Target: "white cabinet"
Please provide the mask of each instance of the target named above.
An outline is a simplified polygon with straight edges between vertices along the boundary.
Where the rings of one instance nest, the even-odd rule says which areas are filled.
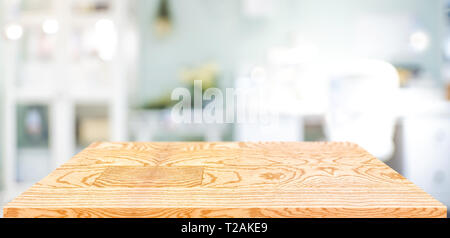
[[[426,117],[416,116],[406,117],[403,121],[403,136],[402,134],[404,155],[403,160],[403,172],[406,177],[434,197],[448,206],[450,206],[450,115],[443,116]]]
[[[17,195],[74,155],[77,145],[76,141],[77,107],[95,107],[100,106],[108,108],[107,116],[110,141],[127,141],[128,90],[127,86],[133,77],[137,58],[132,49],[138,43],[130,40],[138,34],[134,27],[135,18],[131,11],[132,1],[113,0],[109,1],[87,0],[81,2],[73,0],[59,1],[41,0],[26,4],[19,0],[0,1],[0,15],[5,25],[0,26],[2,31],[15,30],[15,34],[2,36],[2,49],[0,56],[4,65],[0,77],[0,83],[4,85],[3,106],[2,134],[4,144],[1,150],[0,173],[5,200],[9,200]],[[18,108],[24,106],[29,107],[46,108],[45,112],[31,118],[48,117],[47,135],[38,146],[21,145],[22,137],[30,137],[31,133],[20,136],[19,129],[25,125],[18,116]],[[41,119],[34,119],[36,125],[41,125]],[[106,49],[111,54],[104,56]]]

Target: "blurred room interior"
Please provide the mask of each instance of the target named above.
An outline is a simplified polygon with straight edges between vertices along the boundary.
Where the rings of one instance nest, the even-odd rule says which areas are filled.
[[[214,0],[0,0],[0,132],[0,206],[43,177],[94,141],[355,141],[449,207],[450,200],[450,2],[440,0]],[[274,125],[223,123],[174,123],[169,110],[177,102],[170,99],[172,90],[178,87],[192,88],[193,80],[202,80],[204,88],[267,87],[279,94],[269,107],[280,116]]]

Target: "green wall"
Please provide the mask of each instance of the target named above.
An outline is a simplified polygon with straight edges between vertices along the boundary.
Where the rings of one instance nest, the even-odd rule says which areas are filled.
[[[399,53],[386,59],[393,63],[410,64],[420,64],[435,80],[440,80],[443,15],[441,0],[283,0],[273,1],[278,3],[271,17],[263,18],[248,18],[242,14],[242,0],[210,0],[170,1],[174,27],[172,34],[162,40],[155,35],[153,24],[158,0],[140,0],[138,17],[141,31],[140,71],[139,88],[136,97],[140,102],[162,96],[180,84],[178,74],[181,68],[209,61],[215,61],[221,65],[225,84],[229,86],[239,67],[243,62],[261,63],[268,47],[288,44],[289,34],[294,32],[314,43],[323,51],[332,56],[342,56],[359,55],[355,50],[355,38],[358,21],[367,16],[378,15],[401,16],[405,15],[413,19],[414,24],[429,33],[431,40],[430,48],[425,53],[414,55]],[[373,53],[364,56],[384,58]]]

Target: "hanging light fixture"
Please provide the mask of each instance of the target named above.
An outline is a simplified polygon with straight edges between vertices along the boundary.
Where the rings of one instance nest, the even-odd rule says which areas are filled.
[[[160,0],[158,6],[156,16],[155,28],[157,36],[165,36],[169,34],[172,28],[171,15],[170,9],[169,2],[168,0]]]

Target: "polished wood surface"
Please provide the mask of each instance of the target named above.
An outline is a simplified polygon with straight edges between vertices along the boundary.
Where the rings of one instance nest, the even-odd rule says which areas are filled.
[[[446,217],[446,207],[360,147],[351,143],[304,143],[300,142],[260,143],[229,142],[211,143],[180,142],[174,143],[99,143],[92,144],[4,207],[4,217]]]

